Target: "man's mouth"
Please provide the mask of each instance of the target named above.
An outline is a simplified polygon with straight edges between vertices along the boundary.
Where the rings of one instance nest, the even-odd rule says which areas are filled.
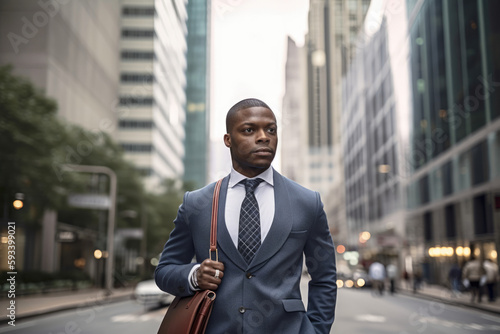
[[[263,156],[268,156],[273,154],[273,150],[269,148],[261,148],[254,150],[254,152],[252,153]]]

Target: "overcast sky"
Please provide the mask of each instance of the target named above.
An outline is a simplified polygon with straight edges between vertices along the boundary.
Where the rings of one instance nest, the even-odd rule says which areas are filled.
[[[281,111],[281,103],[284,92],[284,71],[286,56],[286,46],[287,36],[291,36],[298,44],[302,45],[307,29],[308,0],[212,0],[212,85],[212,139],[221,138],[225,132],[225,115],[228,109],[237,102],[248,97],[254,97],[263,100],[274,110],[278,117]]]

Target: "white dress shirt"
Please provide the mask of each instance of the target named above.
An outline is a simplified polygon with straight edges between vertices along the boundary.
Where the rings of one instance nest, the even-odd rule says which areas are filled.
[[[246,194],[245,186],[239,182],[248,178],[231,168],[225,208],[225,220],[227,229],[236,248],[238,248],[239,219],[242,202]],[[274,218],[275,210],[275,204],[273,174],[273,168],[269,167],[267,170],[255,177],[265,180],[259,184],[255,190],[254,193],[259,206],[260,221],[261,227],[261,243],[263,242],[271,227]],[[189,283],[191,290],[195,291],[199,289],[195,280],[196,271],[200,265],[198,264],[191,269],[188,277],[190,278]]]
[[[238,248],[238,243],[239,221],[241,206],[244,198],[246,194],[245,185],[239,182],[248,178],[231,168],[230,179],[229,178],[225,210],[225,218],[226,226],[236,248]],[[273,221],[275,212],[274,184],[273,179],[273,170],[271,166],[267,170],[252,179],[260,178],[264,180],[257,187],[254,193],[259,206],[261,230],[261,242],[263,242],[269,231]]]

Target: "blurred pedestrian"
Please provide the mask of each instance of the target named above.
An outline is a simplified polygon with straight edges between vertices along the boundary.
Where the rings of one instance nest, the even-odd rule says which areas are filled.
[[[413,272],[413,293],[416,293],[420,288],[422,283],[423,277],[422,271],[420,267],[417,267]]]
[[[329,334],[334,320],[337,290],[336,279],[335,251],[326,216],[319,193],[307,189],[279,174],[271,165],[276,153],[278,141],[277,120],[272,110],[263,101],[251,98],[238,102],[227,112],[224,143],[230,152],[232,165],[231,172],[222,180],[218,213],[217,239],[218,259],[206,258],[209,253],[211,205],[215,182],[199,190],[186,193],[175,220],[175,226],[166,243],[155,272],[156,283],[163,290],[177,296],[191,296],[198,290],[216,290],[217,297],[205,333],[284,333],[297,334],[308,333]],[[301,300],[300,283],[304,257],[310,277],[308,292],[308,305],[307,310]]]
[[[461,269],[460,268],[457,263],[454,263],[450,269],[449,272],[448,276],[450,283],[451,291],[454,297],[461,295],[460,294],[460,283],[462,275]]]
[[[390,288],[390,293],[393,294],[395,293],[396,287],[395,289],[397,274],[398,276],[397,270],[398,272],[396,265],[395,265],[391,263],[391,264],[388,265],[386,269],[387,273],[387,276],[389,280]]]
[[[471,294],[471,302],[474,302],[477,296],[477,300],[480,304],[482,295],[481,287],[480,283],[481,279],[486,273],[485,269],[481,261],[475,258],[474,254],[471,254],[471,258],[465,265],[463,269],[463,278],[467,280],[470,288]]]
[[[409,290],[411,289],[410,280],[410,275],[408,271],[406,270],[405,269],[402,275],[403,279],[405,282],[405,288]]]
[[[488,294],[488,298],[489,302],[494,302],[496,299],[496,286],[499,279],[498,265],[491,260],[492,259],[488,259],[483,263],[486,273],[486,286]]]
[[[383,264],[377,261],[375,261],[370,265],[369,270],[369,276],[372,282],[372,288],[375,293],[377,293],[377,292],[381,295],[383,295],[384,285],[384,281],[386,277],[386,273],[385,268]]]

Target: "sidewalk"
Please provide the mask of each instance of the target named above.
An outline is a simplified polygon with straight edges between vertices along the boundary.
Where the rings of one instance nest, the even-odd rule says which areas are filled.
[[[126,288],[114,289],[110,295],[106,295],[105,290],[93,288],[70,292],[71,291],[25,296],[20,296],[10,299],[3,297],[0,300],[0,306],[2,318],[0,320],[0,324],[8,322],[9,318],[7,317],[9,310],[7,309],[12,301],[15,301],[15,314],[16,320],[50,313],[65,310],[91,307],[133,298],[134,289],[131,287]]]
[[[489,302],[487,294],[483,294],[481,303],[476,302],[471,302],[471,296],[470,292],[465,292],[455,295],[449,289],[442,286],[425,284],[422,285],[415,294],[411,288],[400,287],[396,292],[419,298],[423,298],[453,305],[468,307],[493,313],[500,314],[500,297],[494,302]]]

